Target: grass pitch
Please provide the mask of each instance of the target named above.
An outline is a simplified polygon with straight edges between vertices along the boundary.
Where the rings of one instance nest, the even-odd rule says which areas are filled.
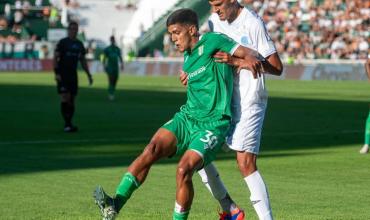
[[[185,101],[185,90],[175,77],[138,77],[122,75],[118,85],[117,98],[114,102],[107,101],[106,78],[103,74],[94,76],[95,84],[88,88],[85,75],[81,75],[75,122],[81,130],[74,134],[63,134],[62,129],[63,124],[59,111],[59,102],[52,74],[42,73],[0,73],[0,219],[100,219],[98,210],[92,200],[92,191],[97,184],[102,184],[109,193],[113,193],[128,165],[141,151],[157,128],[169,119]],[[297,81],[267,81],[270,95],[268,111],[266,115],[261,148],[261,155],[258,162],[259,168],[268,186],[275,220],[365,220],[370,218],[370,155],[361,155],[357,152],[363,144],[364,126],[369,107],[370,89],[368,82]],[[123,209],[118,219],[142,220],[171,219],[175,195],[175,175],[177,158],[164,160],[153,167],[145,184],[137,191]],[[247,219],[257,219],[248,199],[249,193],[237,169],[233,153],[220,153],[216,165],[234,200],[247,211]],[[195,196],[189,220],[204,219],[217,220],[217,204],[202,185],[199,177],[194,175]]]

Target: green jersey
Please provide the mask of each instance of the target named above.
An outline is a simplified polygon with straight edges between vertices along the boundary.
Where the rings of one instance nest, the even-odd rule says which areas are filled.
[[[104,49],[105,60],[106,58],[105,64],[108,72],[109,71],[118,72],[119,68],[119,64],[121,55],[121,50],[115,45],[111,45]]]
[[[233,68],[226,64],[215,62],[215,58],[212,57],[217,51],[221,51],[232,54],[238,45],[235,41],[223,34],[211,32],[203,35],[192,50],[184,52],[184,62],[183,69],[188,75],[188,79],[187,100],[186,104],[181,107],[181,111],[183,112],[191,118],[200,121],[209,121],[218,120],[226,116],[231,117],[231,101],[233,86]]]

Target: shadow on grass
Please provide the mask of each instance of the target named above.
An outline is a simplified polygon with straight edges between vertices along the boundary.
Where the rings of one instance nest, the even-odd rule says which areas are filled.
[[[185,101],[185,93],[181,92],[148,91],[140,90],[117,90],[117,100],[111,102],[107,100],[106,91],[101,89],[81,89],[78,97],[75,121],[80,128],[80,132],[73,134],[63,134],[62,129],[62,122],[59,112],[59,99],[53,86],[16,86],[0,85],[0,97],[2,101],[0,112],[0,174],[8,174],[55,170],[105,167],[114,166],[127,166],[140,152],[157,128],[170,119],[173,115]],[[302,152],[298,150],[332,147],[356,143],[360,144],[362,140],[362,132],[367,111],[367,104],[363,102],[279,98],[271,97],[269,101],[268,111],[266,115],[262,140],[262,157],[281,157],[310,154],[315,152]],[[234,158],[234,153],[219,153],[219,159],[229,159]],[[165,159],[160,163],[175,163],[177,159]],[[291,152],[280,152],[287,150]]]

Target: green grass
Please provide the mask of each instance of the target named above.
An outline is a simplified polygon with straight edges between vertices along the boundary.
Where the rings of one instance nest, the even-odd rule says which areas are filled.
[[[104,75],[95,75],[95,85],[88,88],[86,77],[81,74],[75,121],[81,130],[74,134],[63,134],[62,121],[59,112],[59,100],[52,75],[23,73],[12,74],[0,73],[0,219],[99,219],[99,214],[92,198],[92,191],[97,184],[101,184],[112,194],[130,162],[138,155],[157,128],[169,119],[185,100],[185,91],[175,77],[137,77],[125,75],[120,78],[116,102],[108,102],[106,92],[106,79]],[[274,215],[276,220],[363,220],[370,218],[370,155],[360,155],[358,151],[362,145],[364,125],[370,99],[370,88],[368,82],[298,81],[267,81],[270,97],[265,122],[260,156],[258,162],[259,168],[269,188]],[[124,208],[118,219],[146,220],[161,219],[171,219],[175,195],[175,175],[177,158],[165,160],[154,166],[146,182],[134,195]],[[220,153],[216,164],[232,196],[247,212],[247,219],[257,219],[249,201],[249,192],[237,169],[234,153]],[[195,197],[189,219],[217,219],[217,204],[202,185],[199,177],[194,175]]]

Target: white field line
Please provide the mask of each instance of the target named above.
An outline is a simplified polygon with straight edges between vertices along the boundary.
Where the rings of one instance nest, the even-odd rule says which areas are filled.
[[[123,138],[89,139],[62,140],[37,140],[11,141],[7,141],[1,142],[0,140],[0,146],[9,145],[23,145],[44,144],[52,144],[75,143],[97,143],[95,142],[104,143],[114,142],[137,141],[149,141],[150,137],[144,138],[132,138],[126,137],[128,138]],[[347,134],[352,134],[364,132],[361,130],[343,130],[341,131],[334,132],[330,131],[309,132],[284,132],[268,133],[263,135],[266,137],[277,137],[298,136],[315,136],[324,135]]]

